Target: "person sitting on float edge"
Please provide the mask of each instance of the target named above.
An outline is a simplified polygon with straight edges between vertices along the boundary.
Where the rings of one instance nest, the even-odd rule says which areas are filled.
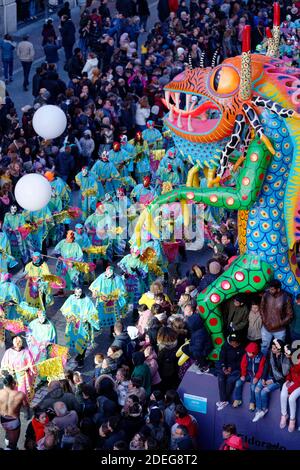
[[[288,419],[289,417],[289,422],[288,431],[291,432],[295,431],[296,424],[297,399],[298,399],[300,395],[300,358],[299,349],[294,347],[289,347],[289,345],[284,345],[284,353],[286,357],[290,360],[293,358],[291,366],[285,382],[282,387],[281,392],[280,398],[281,406],[281,413],[280,428],[283,429],[286,427]],[[290,416],[288,416],[287,406],[289,403]]]
[[[227,339],[227,340],[223,345],[221,349],[220,358],[216,366],[220,399],[216,404],[218,411],[219,411],[226,407],[230,402],[232,393],[234,389],[236,381],[240,378],[240,368],[241,362],[244,352],[244,348],[241,346],[239,338],[236,333],[232,333]]]
[[[266,359],[262,376],[255,388],[256,414],[252,421],[256,422],[264,417],[268,411],[270,395],[273,391],[282,387],[285,381],[285,378],[289,371],[290,367],[290,360],[284,353],[284,345],[283,341],[274,338],[271,345],[271,348],[268,353]]]
[[[258,343],[251,342],[246,346],[245,351],[246,351],[242,358],[241,365],[241,374],[235,385],[234,393],[234,397],[233,408],[236,408],[242,405],[242,393],[243,387],[246,381],[250,382],[250,397],[249,410],[254,411],[256,407],[255,404],[255,387],[258,382],[262,376],[264,368],[265,362],[265,357],[259,349]]]

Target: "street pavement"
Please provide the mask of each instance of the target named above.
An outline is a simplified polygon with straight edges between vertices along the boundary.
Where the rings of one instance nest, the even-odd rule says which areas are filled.
[[[19,42],[25,34],[29,34],[29,40],[33,43],[35,51],[35,56],[30,73],[30,84],[27,92],[23,91],[23,70],[20,62],[15,53],[14,64],[13,82],[7,85],[7,89],[14,102],[19,118],[22,115],[21,108],[26,105],[32,105],[34,98],[32,95],[31,80],[37,67],[41,65],[45,58],[43,49],[41,32],[45,20],[44,18],[37,21],[29,23],[18,30],[13,36],[14,41]],[[151,15],[148,22],[148,31],[157,20],[157,0],[149,0],[149,4]],[[59,76],[68,83],[69,79],[67,73],[62,69],[65,61],[63,47],[58,51],[60,60],[59,63]],[[76,7],[72,9],[72,19],[78,30],[80,16],[80,8]],[[47,18],[52,18],[55,29],[58,36],[59,19],[56,13],[50,13]],[[108,4],[112,15],[115,13],[115,0],[110,0]],[[147,31],[139,35],[139,46],[147,39]],[[99,0],[94,0],[90,8],[90,12],[95,7],[99,6]],[[3,79],[3,68],[0,60],[0,79]],[[78,42],[79,36],[77,31],[76,38]]]

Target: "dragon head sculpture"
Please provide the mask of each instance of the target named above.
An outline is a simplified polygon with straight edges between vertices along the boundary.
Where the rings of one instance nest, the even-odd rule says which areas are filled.
[[[168,108],[169,112],[165,118],[165,123],[173,135],[176,145],[182,153],[190,155],[193,163],[197,162],[198,166],[211,168],[218,165],[222,159],[221,151],[224,146],[229,145],[229,151],[226,156],[234,150],[241,139],[245,125],[264,142],[271,153],[276,154],[273,145],[265,135],[260,120],[260,115],[265,107],[276,112],[276,103],[269,101],[272,94],[270,83],[275,82],[275,89],[281,91],[280,105],[292,108],[285,117],[290,117],[297,114],[296,99],[293,104],[292,95],[299,94],[299,85],[285,79],[289,73],[300,82],[294,68],[288,71],[283,62],[276,58],[279,45],[278,38],[278,29],[280,24],[279,5],[274,3],[274,22],[273,33],[268,29],[268,36],[269,46],[267,55],[251,54],[250,38],[251,30],[250,26],[245,26],[243,35],[242,54],[236,57],[226,59],[220,65],[213,67],[192,69],[188,67],[164,87],[165,95],[164,105]],[[224,171],[226,160],[218,171],[219,177]]]

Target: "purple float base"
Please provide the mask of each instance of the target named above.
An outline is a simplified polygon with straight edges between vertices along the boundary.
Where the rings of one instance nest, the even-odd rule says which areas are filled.
[[[199,427],[199,449],[214,450],[219,448],[222,442],[222,428],[224,424],[234,423],[237,427],[238,432],[249,445],[249,449],[262,450],[300,450],[300,431],[297,430],[300,425],[300,398],[298,401],[297,412],[296,431],[289,434],[287,427],[282,430],[279,428],[280,416],[280,390],[272,391],[270,403],[269,411],[265,417],[256,423],[251,422],[255,413],[248,411],[249,401],[249,384],[246,383],[243,390],[243,405],[235,410],[229,405],[221,411],[217,411],[216,404],[219,400],[218,385],[217,378],[211,374],[201,374],[196,366],[192,365],[187,371],[178,389],[179,394],[192,415],[196,417]]]

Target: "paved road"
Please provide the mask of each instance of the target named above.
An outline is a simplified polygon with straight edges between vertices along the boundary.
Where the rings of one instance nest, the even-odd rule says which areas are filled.
[[[31,93],[31,83],[30,83],[28,92],[23,92],[23,71],[19,59],[15,56],[14,63],[14,67],[13,82],[8,84],[7,88],[15,104],[19,116],[21,116],[21,108],[28,104],[32,105],[33,97]],[[41,40],[42,38],[41,33],[44,22],[44,19],[29,24],[23,27],[16,32],[13,37],[15,41],[19,42],[25,33],[30,36],[30,40],[33,44],[35,49],[35,59],[32,65],[30,76],[30,80],[34,74],[36,68],[44,61],[44,53]],[[157,5],[158,1],[149,2],[151,14],[148,24],[148,28],[153,26],[153,25],[157,20]],[[68,81],[67,73],[63,71],[64,57],[63,49],[59,49],[60,64],[60,75],[62,79]],[[80,12],[80,7],[75,7],[72,11],[72,19],[77,26],[79,24]],[[59,20],[55,12],[51,16],[53,19],[56,32],[58,33]],[[144,42],[147,36],[147,33],[142,33],[139,38],[139,46]],[[109,1],[109,7],[113,15],[115,11],[114,5],[115,1]],[[99,5],[99,0],[94,0],[90,9]],[[0,75],[3,79],[2,65],[0,68]]]

